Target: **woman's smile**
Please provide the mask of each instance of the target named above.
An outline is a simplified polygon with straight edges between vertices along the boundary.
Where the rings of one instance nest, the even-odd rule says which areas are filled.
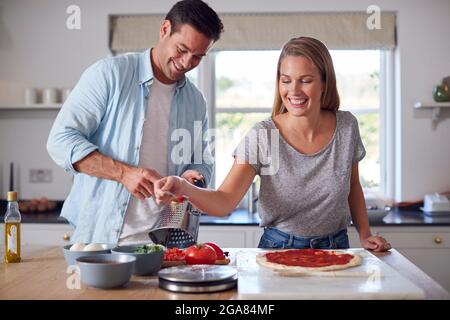
[[[288,100],[291,106],[295,108],[304,108],[307,106],[309,99],[310,98],[305,97],[299,98],[301,97],[288,97]]]

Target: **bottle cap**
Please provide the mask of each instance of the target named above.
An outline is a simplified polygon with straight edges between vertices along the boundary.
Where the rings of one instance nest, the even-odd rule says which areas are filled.
[[[17,201],[17,192],[15,191],[9,191],[7,194],[7,201],[9,202],[13,201]]]

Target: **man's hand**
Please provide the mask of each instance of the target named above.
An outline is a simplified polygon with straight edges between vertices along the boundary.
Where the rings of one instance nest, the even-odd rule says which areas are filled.
[[[135,197],[141,200],[153,196],[154,192],[153,184],[156,180],[163,178],[155,170],[143,168],[135,167],[126,167],[123,172],[119,181],[119,182],[123,184],[130,193]]]
[[[185,179],[192,184],[194,184],[197,180],[201,180],[205,178],[197,171],[193,170],[186,170],[180,177]]]
[[[156,181],[154,184],[155,189],[154,190],[155,195],[155,199],[158,204],[166,204],[173,200],[176,197],[184,195],[184,187],[187,182],[184,178],[182,178],[175,176],[168,176]]]

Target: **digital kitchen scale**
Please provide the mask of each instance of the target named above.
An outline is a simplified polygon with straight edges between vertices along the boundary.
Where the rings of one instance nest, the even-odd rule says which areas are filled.
[[[182,265],[159,270],[158,274],[159,278],[159,287],[168,291],[188,293],[206,293],[224,291],[233,288],[237,285],[237,270],[231,266],[215,265]]]

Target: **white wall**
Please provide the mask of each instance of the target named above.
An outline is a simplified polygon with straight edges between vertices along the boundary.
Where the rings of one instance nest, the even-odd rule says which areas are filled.
[[[0,4],[0,104],[14,104],[22,102],[24,87],[70,87],[74,85],[82,72],[89,64],[108,55],[108,14],[139,13],[165,13],[175,1],[157,0],[97,1],[79,0],[75,1],[47,0],[34,1],[28,0],[2,0]],[[431,125],[431,111],[413,110],[415,101],[431,101],[431,89],[445,76],[450,74],[450,42],[448,38],[450,1],[444,0],[421,1],[417,0],[406,0],[398,1],[380,0],[375,3],[383,10],[397,11],[398,41],[396,80],[400,95],[396,98],[398,115],[396,122],[397,133],[396,199],[404,201],[421,199],[426,192],[450,190],[450,110],[443,113],[443,119],[433,131]],[[48,111],[45,119],[31,119],[40,115],[35,111],[25,119],[19,118],[25,113],[0,111],[0,177],[3,181],[0,185],[1,196],[7,190],[8,168],[10,160],[20,163],[21,168],[53,168],[54,185],[29,185],[22,171],[21,191],[24,197],[46,194],[51,198],[63,198],[69,189],[70,179],[63,171],[53,166],[45,151],[45,141],[55,113]],[[294,0],[263,1],[259,0],[208,0],[209,4],[219,12],[318,11],[364,11],[374,1],[338,1],[328,0],[319,2]],[[81,30],[68,30],[65,25],[67,17],[66,9],[71,3],[81,7]],[[29,136],[8,149],[10,138],[20,132],[23,127]]]

